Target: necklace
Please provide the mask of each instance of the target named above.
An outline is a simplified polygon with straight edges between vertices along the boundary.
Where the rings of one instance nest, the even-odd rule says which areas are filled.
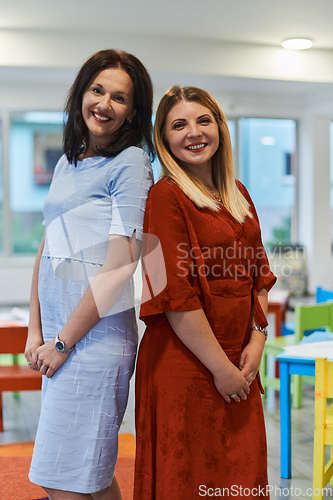
[[[223,205],[221,196],[219,195],[221,194],[217,195],[210,190],[210,192],[212,196],[215,200]]]

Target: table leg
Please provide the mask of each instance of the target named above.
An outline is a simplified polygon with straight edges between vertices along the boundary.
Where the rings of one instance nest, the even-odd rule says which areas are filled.
[[[281,431],[280,440],[280,459],[281,477],[286,479],[291,478],[291,400],[290,383],[289,364],[284,362],[280,361],[280,433]]]

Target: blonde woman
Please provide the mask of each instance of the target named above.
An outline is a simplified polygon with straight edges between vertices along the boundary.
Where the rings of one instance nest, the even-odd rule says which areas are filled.
[[[144,231],[147,237],[144,253],[144,263],[146,288],[141,313],[146,329],[139,351],[136,381],[136,407],[137,449],[134,500],[192,500],[201,496],[268,496],[266,441],[258,372],[266,335],[267,291],[275,284],[262,243],[258,218],[251,199],[244,186],[234,178],[231,145],[226,119],[216,101],[205,91],[192,87],[181,88],[176,86],[171,88],[162,98],[157,111],[154,136],[157,153],[163,169],[163,178],[150,190],[145,214]],[[163,264],[166,270],[166,286],[159,294],[160,278]],[[156,257],[158,244],[162,249],[164,261]]]

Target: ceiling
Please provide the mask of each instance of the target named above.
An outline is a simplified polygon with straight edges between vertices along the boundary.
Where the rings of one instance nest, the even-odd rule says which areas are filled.
[[[216,57],[210,52],[211,42],[222,45],[233,54],[237,51],[236,68],[243,68],[244,61],[251,66],[252,60],[248,60],[243,48],[275,51],[284,39],[291,37],[307,37],[313,40],[314,48],[303,52],[304,56],[316,55],[324,61],[322,67],[330,69],[333,55],[333,0],[96,0],[0,0],[0,33],[13,34],[2,40],[18,40],[18,50],[25,57],[25,50],[45,53],[50,65],[18,64],[10,56],[7,63],[0,63],[0,85],[5,86],[7,82],[23,82],[33,85],[44,82],[68,89],[83,56],[77,56],[78,49],[88,54],[93,49],[83,47],[85,41],[103,40],[102,46],[107,46],[108,41],[119,35],[126,41],[146,36],[141,44],[156,44],[155,52],[165,45],[165,53],[171,54],[171,60],[176,61],[180,57],[180,64],[171,71],[149,67],[155,87],[164,90],[175,82],[182,85],[194,85],[206,88],[211,92],[222,92],[232,94],[282,95],[289,96],[293,103],[299,97],[299,107],[308,102],[316,105],[330,101],[333,110],[333,79],[293,81],[293,78],[255,77],[237,76],[231,72],[218,73],[205,71],[194,73],[194,67],[205,68],[205,50],[207,50],[207,60]],[[72,56],[80,59],[68,67],[55,63],[45,37],[39,37],[40,32],[51,34],[51,38],[60,51],[66,46]],[[0,53],[10,53],[11,41],[0,44]],[[36,33],[36,45],[31,47],[24,41]],[[271,55],[265,52],[255,60],[266,63]],[[310,58],[308,63],[311,74],[318,75],[313,68],[314,58]],[[186,52],[181,52],[181,44],[187,46]],[[192,63],[189,70],[186,65],[190,58]]]
[[[15,29],[80,30],[120,33],[160,35],[238,42],[279,46],[284,39],[291,37],[307,37],[313,40],[315,48],[326,49],[333,49],[333,0],[174,0],[55,0],[0,0],[1,13],[0,22],[0,29]]]

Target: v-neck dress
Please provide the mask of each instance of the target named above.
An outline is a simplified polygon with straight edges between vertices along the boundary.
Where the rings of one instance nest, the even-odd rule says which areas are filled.
[[[263,289],[269,290],[277,280],[270,270],[261,239],[260,227],[254,206],[244,186],[238,183],[238,187],[248,201],[253,218],[247,217],[242,224],[238,223],[224,207],[218,212],[197,208],[172,180],[164,178],[151,189],[146,206],[144,233],[148,233],[143,252],[143,267],[146,274],[141,316],[146,328],[139,350],[136,372],[136,425],[137,441],[134,500],[191,500],[205,496],[229,496],[246,496],[253,499],[266,494],[267,476],[266,439],[259,378],[253,381],[247,401],[226,403],[215,387],[212,375],[193,353],[181,342],[171,327],[165,315],[165,311],[189,311],[203,309],[218,341],[230,360],[237,366],[242,350],[249,340],[252,313],[261,327],[268,325],[258,299],[258,292]]]
[[[113,479],[118,447],[118,433],[126,406],[128,397],[129,381],[133,373],[138,339],[134,305],[133,281],[131,281],[119,298],[103,318],[85,335],[76,344],[74,350],[65,362],[50,379],[43,375],[42,401],[41,412],[29,477],[32,482],[45,487],[81,493],[93,493],[108,487]],[[113,158],[98,157],[88,158],[73,165],[63,156],[58,162],[43,210],[45,221],[45,245],[40,264],[38,291],[40,304],[43,338],[46,343],[57,336],[80,301],[96,273],[104,263],[110,233],[130,237],[135,230],[137,239],[142,239],[143,216],[148,192],[153,182],[149,158],[140,148],[130,147]]]

